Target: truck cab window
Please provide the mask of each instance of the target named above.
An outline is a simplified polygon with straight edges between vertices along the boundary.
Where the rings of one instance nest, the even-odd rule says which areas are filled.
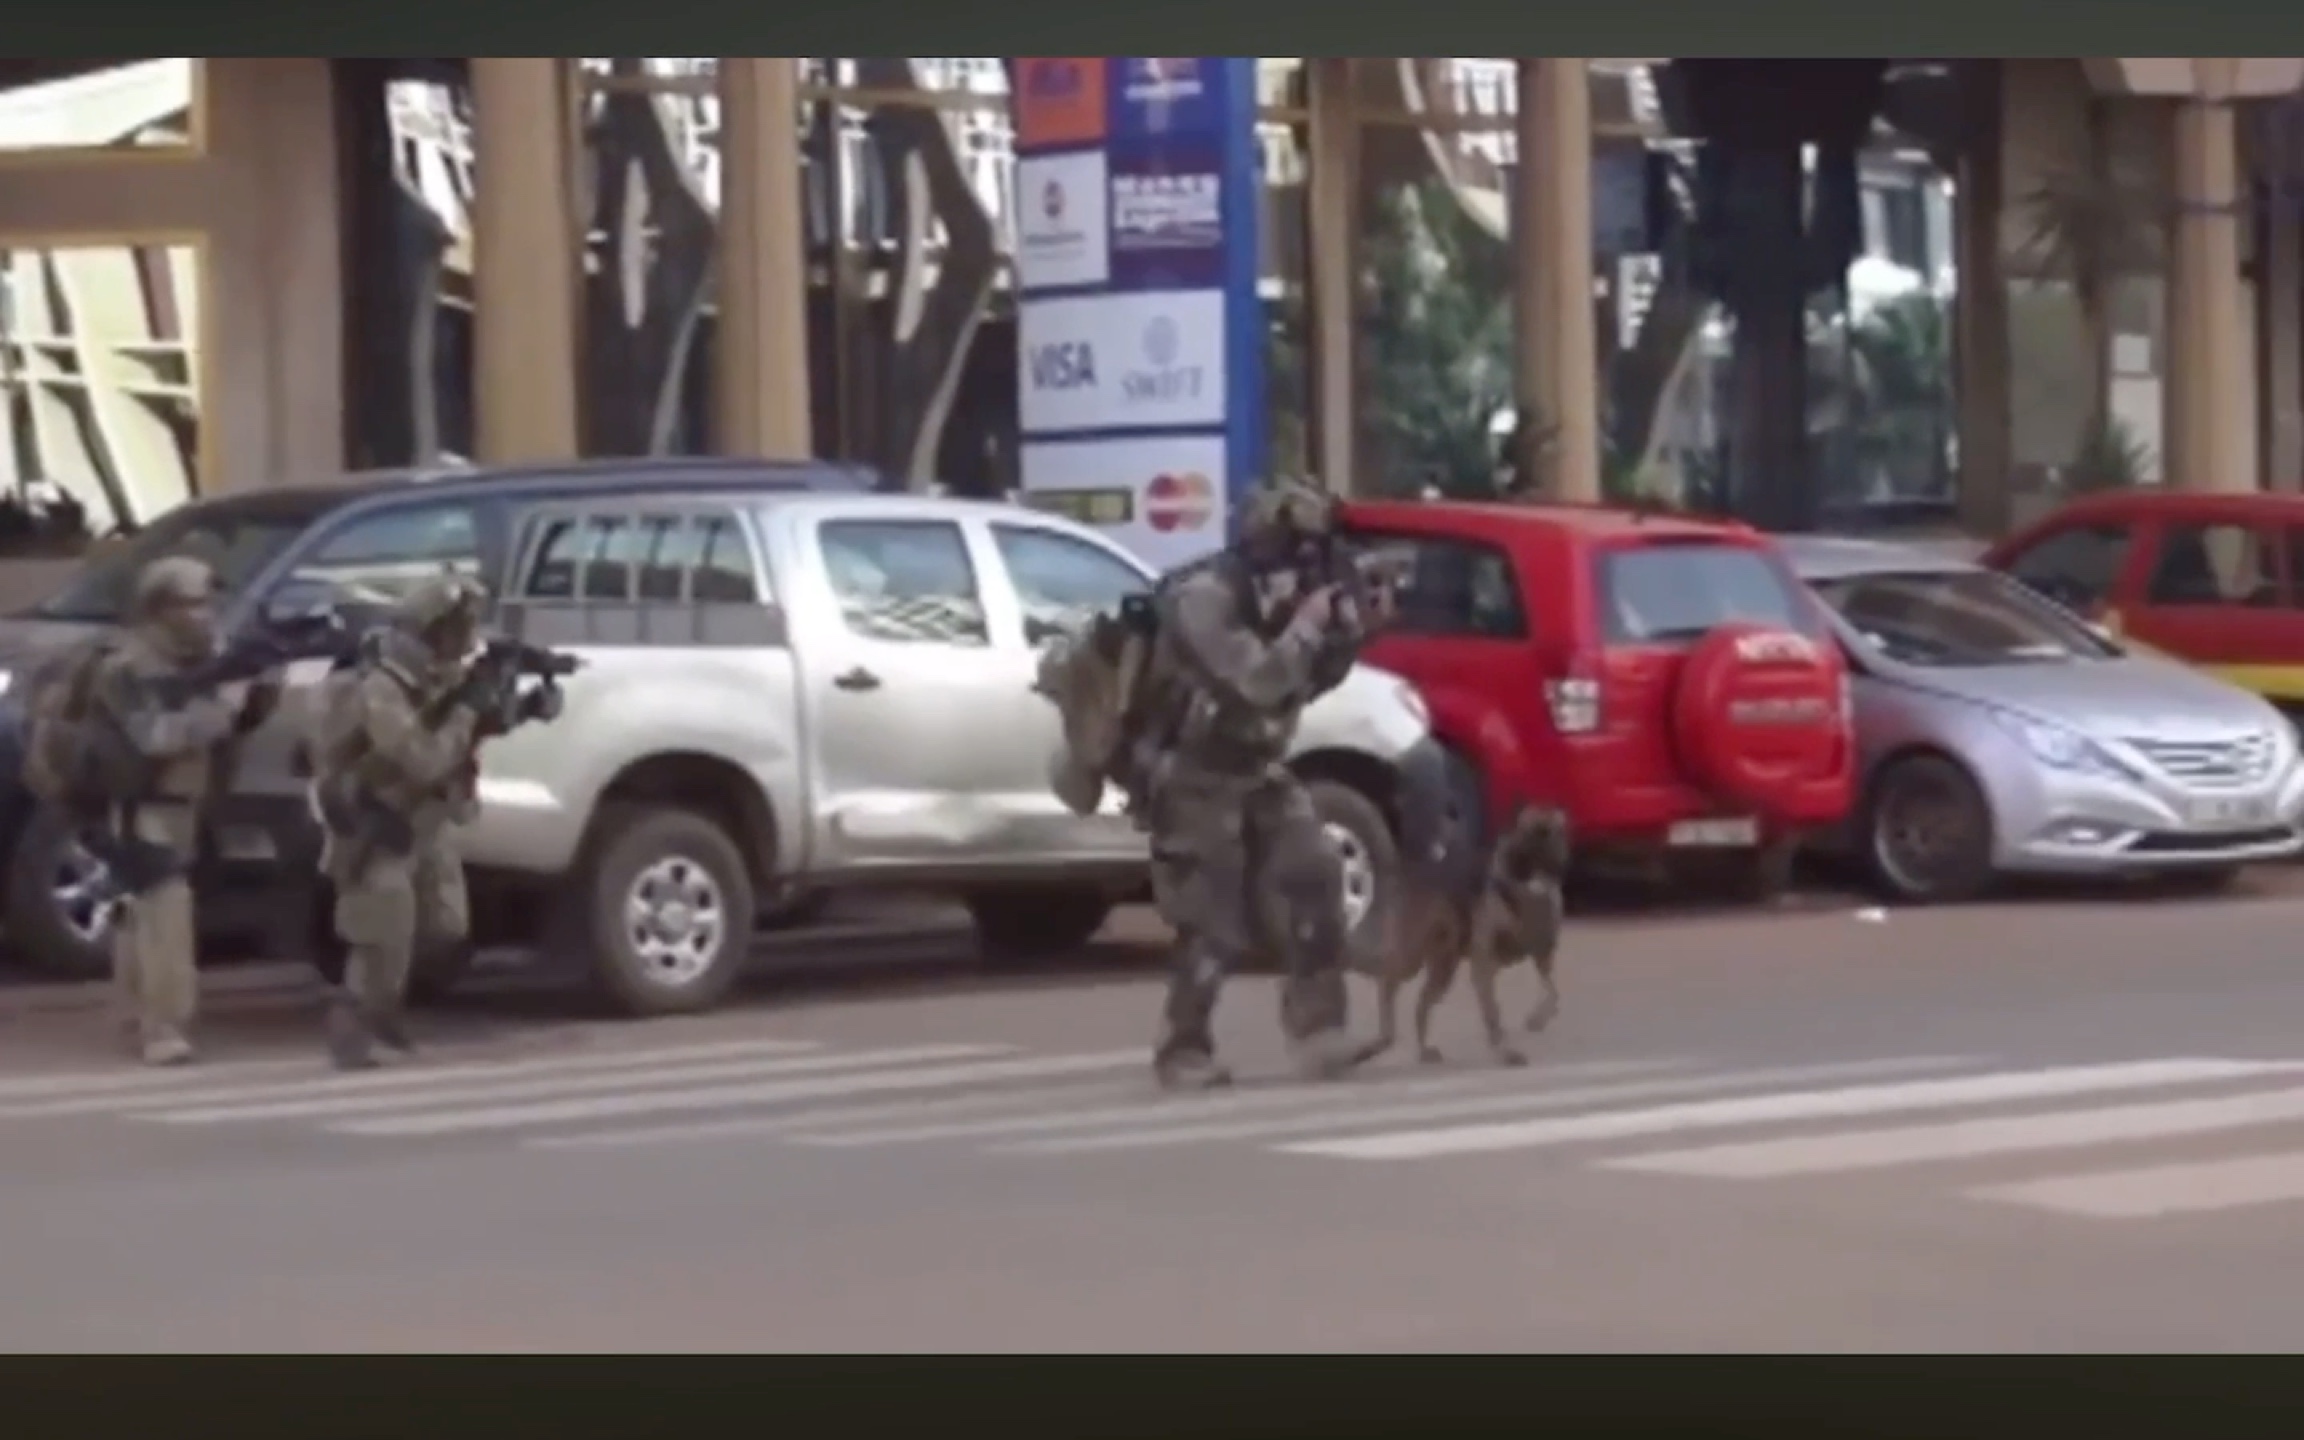
[[[385,606],[397,601],[419,583],[446,570],[477,578],[482,571],[479,527],[474,508],[461,502],[406,506],[360,518],[323,538],[313,550],[295,560],[288,579],[331,585],[351,604]]]
[[[761,594],[747,537],[737,522],[729,516],[713,516],[697,522],[701,550],[695,563],[693,599],[701,603],[751,604],[757,601]]]
[[[962,532],[956,524],[940,521],[856,521],[827,521],[819,531],[818,541],[825,570],[847,627],[860,637],[883,642],[988,646],[989,636],[982,600]]]
[[[1115,609],[1127,596],[1146,593],[1153,582],[1133,567],[1096,546],[1065,534],[1033,527],[996,524],[991,527],[996,547],[1019,601],[1027,625],[1071,623],[1088,614]]]

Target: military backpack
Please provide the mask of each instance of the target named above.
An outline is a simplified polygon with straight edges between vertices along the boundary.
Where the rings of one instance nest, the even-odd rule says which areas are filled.
[[[1116,612],[1100,612],[1053,640],[1041,654],[1033,689],[1056,705],[1062,734],[1050,768],[1051,789],[1069,810],[1083,817],[1099,811],[1107,786],[1116,784],[1134,799],[1138,785],[1132,772],[1136,722],[1142,710],[1144,682],[1153,652],[1154,612],[1148,600],[1133,596]]]
[[[118,649],[117,637],[108,633],[79,642],[36,666],[26,686],[23,777],[27,789],[40,803],[69,814],[88,817],[142,791],[149,775],[133,749],[97,711],[93,694],[100,669]]]

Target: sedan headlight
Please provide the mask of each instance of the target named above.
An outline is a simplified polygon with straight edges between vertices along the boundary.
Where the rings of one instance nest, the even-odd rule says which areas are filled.
[[[1995,712],[1995,718],[2023,743],[2035,760],[2049,768],[2131,782],[2139,782],[2143,778],[2099,743],[2076,731],[2004,712]]]

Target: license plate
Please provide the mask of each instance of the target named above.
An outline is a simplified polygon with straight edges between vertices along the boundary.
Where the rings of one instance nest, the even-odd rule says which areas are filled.
[[[1747,848],[1756,846],[1759,840],[1758,821],[1747,819],[1709,819],[1678,822],[1669,827],[1667,838],[1669,845],[1680,848]]]
[[[2195,826],[2219,828],[2244,828],[2266,824],[2271,818],[2271,802],[2260,798],[2203,798],[2190,800],[2187,807],[2188,817]]]

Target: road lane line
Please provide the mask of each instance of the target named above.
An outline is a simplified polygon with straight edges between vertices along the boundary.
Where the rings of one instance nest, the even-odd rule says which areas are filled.
[[[2192,1136],[2304,1120],[2304,1090],[2291,1090],[2207,1099],[2160,1102],[2022,1116],[1986,1118],[1647,1153],[1603,1161],[1599,1169],[1722,1179],[1768,1179],[1869,1170],[1896,1166]]]
[[[826,1076],[761,1084],[713,1086],[577,1099],[342,1122],[324,1127],[329,1133],[369,1137],[415,1137],[477,1133],[689,1111],[771,1105],[798,1100],[927,1089],[1009,1079],[1044,1078],[1140,1066],[1145,1062],[1140,1047],[1126,1050],[1022,1058]]]
[[[2051,1068],[1818,1091],[1805,1091],[1547,1119],[1414,1130],[1297,1142],[1275,1147],[1286,1153],[1344,1159],[1387,1161],[1516,1150],[1804,1120],[1837,1119],[2141,1089],[2187,1083],[2240,1080],[2304,1070],[2304,1063],[2187,1059]]]
[[[134,1112],[135,1119],[177,1125],[260,1122],[380,1113],[397,1113],[610,1091],[625,1093],[672,1085],[984,1058],[1016,1053],[1012,1046],[941,1044],[656,1068],[631,1067],[617,1071],[504,1082],[477,1076],[446,1087],[435,1086],[386,1094],[369,1093],[209,1107],[145,1109]]]
[[[1967,1198],[2095,1219],[2148,1219],[2185,1214],[2199,1214],[2304,1200],[2304,1152],[2288,1152],[2062,1176],[2015,1184],[1982,1187],[1964,1192]]]
[[[1150,1083],[1142,1078],[1120,1081],[1090,1077],[1054,1086],[977,1090],[965,1094],[876,1104],[795,1109],[768,1115],[661,1124],[528,1137],[520,1142],[524,1149],[607,1149],[776,1137],[822,1123],[881,1123],[895,1120],[977,1115],[1066,1102],[1092,1104],[1141,1097]]]
[[[1420,1104],[1384,1106],[1358,1112],[1268,1117],[1240,1122],[1195,1124],[994,1145],[994,1153],[1047,1156],[1162,1148],[1185,1144],[1262,1139],[1321,1130],[1330,1134],[1359,1125],[1447,1121],[1479,1115],[1543,1113],[1576,1107],[1772,1085],[1935,1072],[1974,1062],[1950,1058],[1919,1059],[1744,1071],[1702,1071],[1692,1074],[1568,1087],[1556,1090],[1530,1089],[1514,1095],[1475,1095]]]
[[[1530,1079],[1538,1071],[1492,1070],[1425,1078],[1356,1077],[1345,1082],[1181,1095],[1155,1093],[1140,1095],[1131,1103],[1093,1109],[1054,1110],[974,1121],[843,1131],[827,1130],[820,1120],[798,1126],[790,1137],[795,1143],[824,1148],[854,1148],[951,1140],[981,1139],[1084,1129],[1111,1129],[1142,1121],[1161,1129],[1187,1119],[1205,1125],[1209,1118],[1281,1110],[1317,1110],[1323,1125],[1345,1124],[1371,1103],[1399,1097],[1513,1089],[1525,1098],[1545,1095],[1549,1074],[1542,1082]],[[1690,1062],[1678,1060],[1612,1062],[1582,1067],[1587,1074],[1624,1075],[1690,1068]]]
[[[340,1074],[329,1069],[320,1056],[291,1063],[306,1078],[286,1083],[217,1086],[208,1083],[212,1072],[197,1068],[172,1072],[161,1085],[121,1094],[76,1095],[37,1103],[0,1106],[0,1119],[36,1118],[134,1110],[159,1105],[204,1105],[355,1094],[388,1093],[468,1080],[513,1079],[542,1075],[624,1071],[675,1062],[748,1056],[788,1056],[822,1050],[821,1042],[798,1040],[751,1040],[691,1046],[666,1046],[520,1059],[458,1061],[444,1064],[418,1063],[376,1072]]]
[[[0,1080],[0,1106],[13,1101],[33,1101],[65,1095],[98,1095],[184,1086],[190,1074],[202,1079],[245,1080],[261,1076],[283,1076],[316,1071],[320,1062],[310,1058],[200,1064],[195,1071],[144,1068],[123,1060],[122,1068],[108,1071],[68,1071]]]

